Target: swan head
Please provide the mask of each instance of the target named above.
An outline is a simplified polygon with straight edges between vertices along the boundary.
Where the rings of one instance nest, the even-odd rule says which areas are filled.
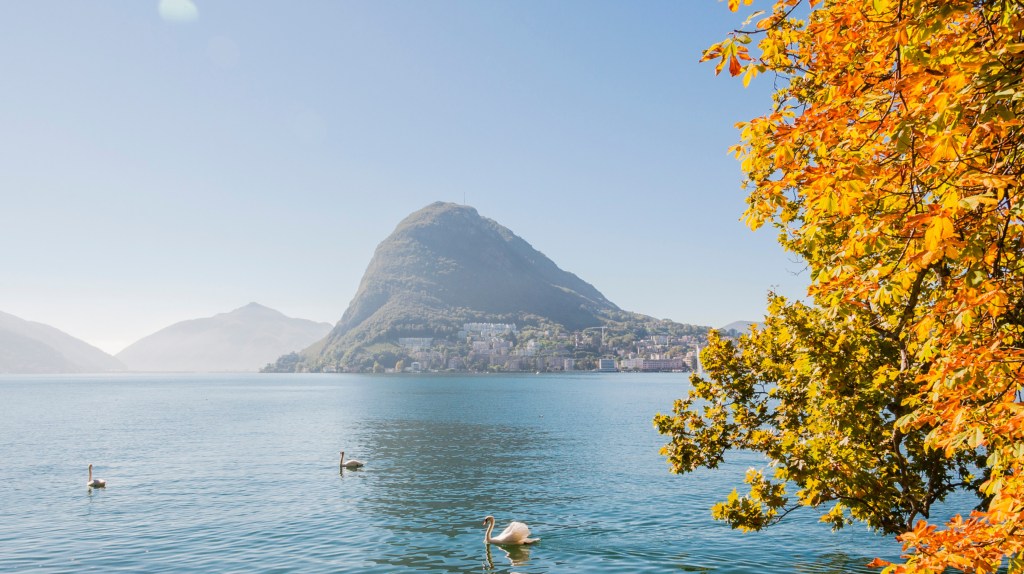
[[[494,522],[494,517],[490,515],[489,515],[484,518],[483,523],[486,526],[489,522],[493,524]]]

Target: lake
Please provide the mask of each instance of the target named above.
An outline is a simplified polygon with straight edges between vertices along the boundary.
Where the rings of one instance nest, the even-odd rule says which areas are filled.
[[[581,373],[544,375],[117,375],[0,377],[0,526],[0,571],[265,572],[722,572],[877,572],[862,566],[874,557],[897,558],[899,544],[856,525],[834,534],[811,510],[799,511],[765,533],[743,534],[711,519],[709,507],[741,484],[745,469],[766,464],[751,453],[734,453],[722,469],[672,476],[658,450],[665,441],[651,425],[654,412],[668,412],[689,387],[686,374]],[[483,543],[483,517],[494,514],[497,534],[511,519],[526,522],[541,541],[532,547],[509,552]],[[367,462],[364,469],[339,473],[338,451]],[[109,487],[91,492],[85,485],[89,462]]]

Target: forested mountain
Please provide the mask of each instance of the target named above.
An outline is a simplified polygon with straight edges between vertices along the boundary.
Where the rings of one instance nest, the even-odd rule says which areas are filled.
[[[459,343],[458,334],[466,322],[500,323],[573,332],[600,326],[659,323],[656,319],[620,310],[589,283],[564,270],[510,230],[465,205],[436,202],[412,214],[399,223],[393,233],[380,243],[345,314],[326,338],[270,370],[319,370],[327,366],[345,369],[367,368],[381,353],[400,354],[395,344],[402,338],[432,338],[440,342]]]

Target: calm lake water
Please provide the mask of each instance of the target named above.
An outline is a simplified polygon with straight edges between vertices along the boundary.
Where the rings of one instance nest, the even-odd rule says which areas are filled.
[[[799,512],[768,532],[744,535],[710,519],[710,504],[725,497],[750,466],[765,466],[761,459],[739,452],[723,469],[682,476],[671,475],[657,449],[666,441],[651,426],[655,411],[667,412],[688,387],[686,374],[582,374],[574,375],[470,376],[232,375],[0,376],[0,559],[0,571],[263,572],[744,572],[875,572],[862,566],[875,556],[897,557],[898,544],[855,525],[835,535],[810,511]],[[542,542],[512,553],[483,543],[482,518],[493,513],[500,531],[509,520],[525,521]],[[338,472],[338,450],[367,462],[365,470]],[[109,487],[91,492],[84,486],[89,462]]]

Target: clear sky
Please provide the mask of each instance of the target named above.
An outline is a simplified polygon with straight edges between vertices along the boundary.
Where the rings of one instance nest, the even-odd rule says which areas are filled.
[[[808,281],[802,265],[776,245],[774,230],[749,231],[740,220],[744,205],[739,166],[726,149],[738,139],[733,123],[767,111],[772,79],[758,79],[747,89],[698,62],[701,51],[743,19],[715,0],[617,1],[587,0],[275,1],[131,0],[79,2],[36,0],[0,4],[0,311],[54,326],[112,353],[176,321],[224,313],[254,300],[292,316],[335,323],[352,299],[375,247],[408,214],[436,200],[466,203],[514,231],[561,266],[591,283],[623,309],[684,322],[716,326],[762,315],[768,289],[799,296]]]

